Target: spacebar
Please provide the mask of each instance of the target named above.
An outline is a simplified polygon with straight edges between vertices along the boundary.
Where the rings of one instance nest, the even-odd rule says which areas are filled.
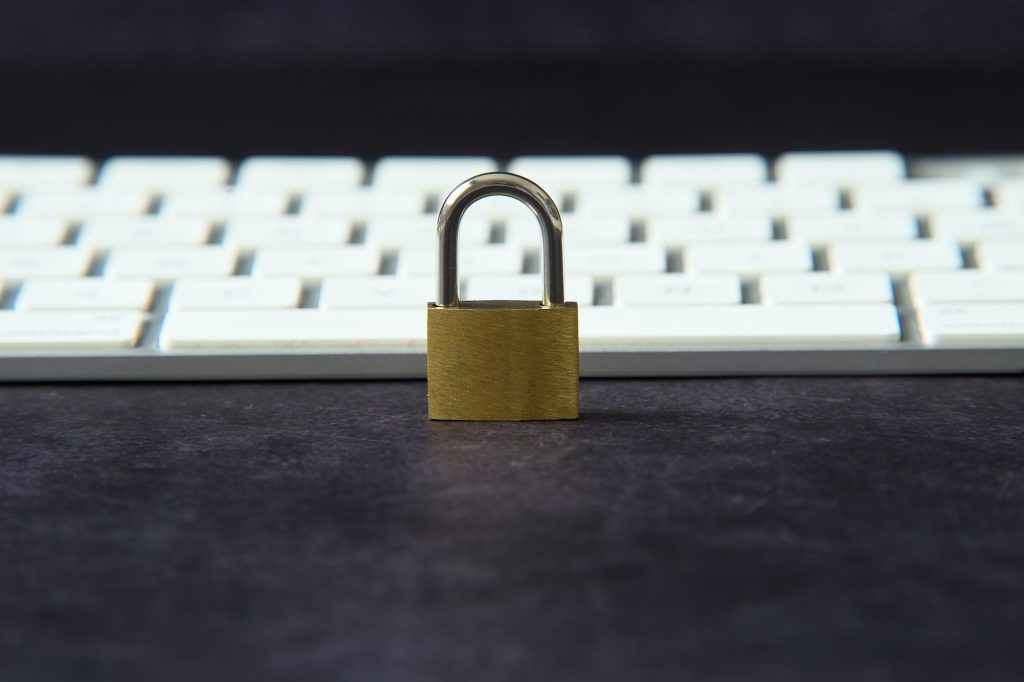
[[[885,304],[815,305],[777,306],[749,304],[745,305],[676,307],[594,307],[580,310],[580,343],[582,348],[594,348],[623,346],[658,347],[685,345],[778,345],[823,346],[881,344],[898,341],[900,337],[900,324],[895,306]]]
[[[426,308],[378,310],[337,310],[323,311],[315,309],[240,311],[184,311],[167,313],[160,335],[160,347],[167,349],[226,348],[342,347],[346,348],[405,347],[422,349],[425,345],[426,327]]]

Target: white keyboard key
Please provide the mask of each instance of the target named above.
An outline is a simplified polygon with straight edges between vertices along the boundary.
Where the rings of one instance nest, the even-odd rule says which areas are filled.
[[[518,274],[523,271],[523,255],[521,249],[506,245],[471,245],[459,249],[457,263],[459,276]],[[397,273],[404,277],[427,276],[434,276],[436,272],[436,249],[431,247],[410,247],[399,251],[397,263]]]
[[[630,219],[622,215],[612,216],[582,216],[574,215],[563,216],[563,238],[566,243],[579,244],[624,244],[630,241],[631,231]],[[508,223],[506,227],[506,241],[522,244],[524,246],[538,246],[543,241],[538,221],[533,216]]]
[[[665,273],[654,275],[626,275],[615,278],[614,282],[613,301],[615,305],[625,306],[644,305],[675,305],[740,304],[742,299],[740,278],[734,275],[718,275],[694,276],[677,273]]]
[[[929,240],[918,240],[913,242],[878,244],[863,244],[855,243],[830,245],[826,250],[829,269],[835,272],[875,271],[902,274],[912,271],[925,270],[956,270],[963,266],[962,252],[956,242]]]
[[[362,277],[327,278],[321,284],[319,300],[319,306],[323,309],[368,308],[425,308],[427,302],[432,301],[436,294],[436,280],[432,277],[413,277],[374,276]]]
[[[221,310],[244,309],[283,309],[299,307],[302,291],[301,281],[297,278],[212,277],[208,278],[183,278],[174,282],[168,307],[173,310]]]
[[[652,348],[681,347],[693,345],[732,346],[759,345],[830,347],[891,343],[900,340],[900,327],[896,309],[892,305],[874,304],[782,306],[748,305],[679,307],[681,306],[624,307],[594,306],[580,311],[580,344],[583,349],[623,346]]]
[[[114,279],[86,277],[75,279],[33,279],[22,282],[15,305],[20,310],[128,310],[143,311],[148,309],[152,301],[154,290],[153,283],[147,280]]]
[[[1024,270],[1024,239],[1015,239],[997,240],[993,239],[978,243],[975,247],[974,255],[979,267],[986,270]]]
[[[1006,180],[999,182],[993,184],[991,189],[994,204],[998,207],[1019,212],[1024,211],[1024,179],[1016,179],[1012,180]]]
[[[796,239],[809,242],[817,246],[837,242],[868,241],[905,241],[917,239],[919,234],[917,219],[910,213],[877,214],[854,212],[836,212],[816,214],[800,214],[788,217],[785,221],[785,232],[788,239]]]
[[[404,247],[437,245],[437,216],[421,215],[408,217],[380,218],[369,221],[365,227],[364,241],[384,249],[400,249]],[[491,226],[488,222],[478,219],[468,219],[464,217],[460,222],[458,235],[459,243],[479,245],[489,243],[491,235]]]
[[[908,288],[916,305],[931,303],[1012,302],[1024,302],[1024,272],[993,272],[974,270],[962,270],[953,272],[937,273],[912,273],[908,279]]]
[[[222,222],[240,218],[272,217],[284,215],[289,205],[289,196],[282,190],[267,189],[238,191],[225,188],[203,188],[199,189],[174,190],[164,195],[161,202],[159,212],[161,216],[172,218],[189,218],[198,217],[217,222]]]
[[[69,222],[58,219],[35,219],[27,217],[18,217],[7,215],[0,215],[0,249],[18,246],[44,246],[60,244],[66,237],[69,229]]]
[[[476,175],[497,170],[497,164],[494,159],[486,157],[439,157],[392,156],[382,158],[373,166],[372,185],[377,188],[397,189],[402,188],[419,190],[425,193],[446,195],[462,182]]]
[[[768,304],[890,303],[893,299],[892,283],[887,275],[880,273],[837,274],[829,272],[806,272],[808,273],[766,275],[760,278],[759,287],[759,298],[761,303]]]
[[[783,183],[819,183],[846,187],[866,182],[877,183],[900,180],[906,176],[906,164],[901,154],[891,151],[842,151],[838,152],[795,152],[783,154],[775,161],[774,174],[776,181]]]
[[[234,249],[217,245],[205,246],[123,247],[112,249],[108,255],[104,269],[104,275],[111,277],[134,277],[151,278],[163,281],[183,277],[222,275],[228,275],[233,272],[236,264],[236,253]]]
[[[157,193],[176,189],[219,186],[227,182],[231,174],[231,166],[225,159],[214,157],[171,157],[123,156],[110,158],[101,167],[97,182],[100,187],[108,189],[132,189]]]
[[[738,213],[760,213],[777,217],[782,217],[795,212],[839,210],[840,206],[839,193],[833,187],[810,185],[784,185],[764,184],[738,187],[727,186],[716,190],[712,197],[712,204],[715,211]]]
[[[94,163],[85,157],[69,156],[0,155],[0,192],[8,190],[17,192],[32,189],[66,187],[85,184],[91,180],[94,170]]]
[[[419,308],[394,308],[383,310],[329,310],[309,309],[258,311],[190,311],[170,312],[165,319],[160,336],[160,346],[166,349],[337,347],[371,350],[377,348],[405,348],[422,350],[425,346],[426,328],[426,305]]]
[[[920,307],[917,314],[919,327],[926,342],[937,345],[982,345],[999,346],[1008,345],[1019,346],[1024,340],[1024,303],[967,303],[963,304],[927,304]]]
[[[0,350],[13,350],[36,351],[47,349],[85,350],[92,349],[129,348],[136,346],[142,320],[140,313],[111,311],[97,312],[30,312],[0,311]]]
[[[422,191],[399,188],[382,190],[366,187],[359,187],[340,191],[313,191],[303,196],[299,211],[299,215],[312,221],[327,220],[348,220],[363,221],[385,216],[405,216],[424,215],[427,204],[427,197]]]
[[[796,242],[773,241],[761,244],[745,245],[696,245],[685,248],[683,254],[683,269],[687,274],[736,273],[743,275],[751,275],[765,273],[794,272],[810,271],[813,267],[813,260],[811,251],[807,244]]]
[[[668,247],[687,246],[691,244],[709,243],[758,242],[770,241],[773,237],[773,226],[770,216],[746,215],[723,215],[716,213],[699,213],[691,216],[670,218],[654,218],[646,222],[646,236],[648,242],[656,242]]]
[[[696,188],[706,190],[734,184],[755,184],[765,182],[768,177],[768,168],[765,160],[762,156],[754,154],[697,154],[693,155],[654,155],[646,158],[640,165],[640,176],[643,183],[649,186],[667,185]]]
[[[566,273],[606,277],[627,274],[650,274],[664,272],[667,266],[667,254],[661,246],[644,243],[627,243],[614,246],[594,245],[575,246],[564,251],[564,266]]]
[[[854,209],[862,211],[908,211],[918,213],[927,213],[939,210],[980,207],[984,202],[984,188],[981,183],[967,179],[933,178],[906,179],[898,183],[884,184],[876,186],[868,185],[852,189],[850,193],[851,204]]]
[[[261,277],[274,276],[291,276],[306,279],[318,279],[330,276],[361,275],[370,275],[377,274],[380,268],[381,255],[378,248],[368,245],[347,245],[343,246],[313,248],[291,247],[287,248],[261,249],[255,252],[252,268],[253,275]]]
[[[20,280],[38,277],[80,276],[87,272],[92,258],[92,251],[71,246],[46,247],[14,247],[0,251],[0,280]]]
[[[980,209],[971,211],[942,212],[930,216],[928,220],[929,231],[932,237],[967,243],[989,238],[1019,237],[1024,240],[1024,214],[1017,214],[987,209]]]
[[[1024,176],[1024,156],[1012,155],[923,157],[910,161],[911,174],[918,177],[961,177],[982,180],[989,180],[1009,176]]]
[[[690,215],[697,211],[700,205],[699,193],[692,189],[678,188],[662,188],[642,186],[628,186],[624,187],[581,191],[576,196],[574,213],[580,216],[588,215],[620,215],[635,219],[642,219],[658,216]]]
[[[365,177],[365,168],[362,161],[353,157],[293,157],[257,156],[244,159],[238,169],[235,185],[241,189],[263,189],[278,190],[293,194],[314,190],[329,190],[360,185]]]
[[[111,218],[90,220],[82,225],[76,243],[96,248],[107,248],[119,246],[194,245],[204,244],[209,238],[211,227],[207,221],[194,219],[171,219],[154,216],[141,216],[129,218]]]
[[[288,215],[273,218],[239,219],[229,222],[224,231],[223,242],[229,245],[246,249],[270,246],[306,246],[315,244],[340,246],[348,243],[351,237],[352,229],[350,222],[344,220],[318,221],[306,220],[297,216]]]
[[[110,191],[87,187],[76,188],[33,190],[22,195],[16,207],[14,215],[20,217],[60,219],[74,222],[103,217],[126,217],[143,215],[147,210],[151,202],[149,194],[132,190],[118,191]]]
[[[590,188],[610,187],[615,188],[628,185],[631,179],[632,171],[630,162],[625,156],[523,156],[512,159],[509,165],[509,172],[524,176],[532,180],[552,195],[578,192]]]
[[[543,287],[542,275],[535,273],[509,276],[477,276],[468,278],[463,298],[467,300],[541,300]],[[578,275],[566,277],[564,281],[565,300],[577,303],[582,306],[592,305],[594,300],[594,282],[592,278]]]

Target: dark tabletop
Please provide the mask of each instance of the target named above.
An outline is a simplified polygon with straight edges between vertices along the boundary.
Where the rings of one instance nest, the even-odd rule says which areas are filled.
[[[1019,377],[583,381],[581,421],[560,423],[440,423],[427,421],[423,382],[0,386],[0,679],[674,680],[1020,679],[1024,656],[1024,385]]]

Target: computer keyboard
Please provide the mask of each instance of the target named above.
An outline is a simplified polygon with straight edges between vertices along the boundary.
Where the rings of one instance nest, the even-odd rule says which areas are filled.
[[[83,157],[0,156],[0,380],[191,380],[425,377],[425,306],[434,297],[436,212],[446,193],[472,174],[502,169],[532,178],[558,199],[564,220],[566,299],[579,301],[582,376],[1024,372],[1024,156],[907,158],[895,152],[793,152],[771,160],[754,154],[561,157],[521,157],[501,162],[483,157],[387,157],[372,163],[353,158],[250,157],[237,164],[215,157],[115,157],[99,163]],[[460,294],[467,299],[540,299],[540,230],[527,208],[506,197],[488,197],[469,208],[459,231]]]

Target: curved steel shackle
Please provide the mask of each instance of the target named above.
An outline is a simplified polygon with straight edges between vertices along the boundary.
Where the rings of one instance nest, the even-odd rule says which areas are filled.
[[[438,284],[436,306],[441,307],[458,306],[457,241],[459,224],[466,209],[477,200],[487,196],[502,195],[517,199],[529,207],[539,221],[543,240],[543,276],[544,290],[541,304],[545,307],[564,305],[564,287],[562,241],[563,227],[557,207],[549,195],[534,182],[524,177],[510,173],[490,172],[469,178],[454,189],[443,203],[438,218]]]

